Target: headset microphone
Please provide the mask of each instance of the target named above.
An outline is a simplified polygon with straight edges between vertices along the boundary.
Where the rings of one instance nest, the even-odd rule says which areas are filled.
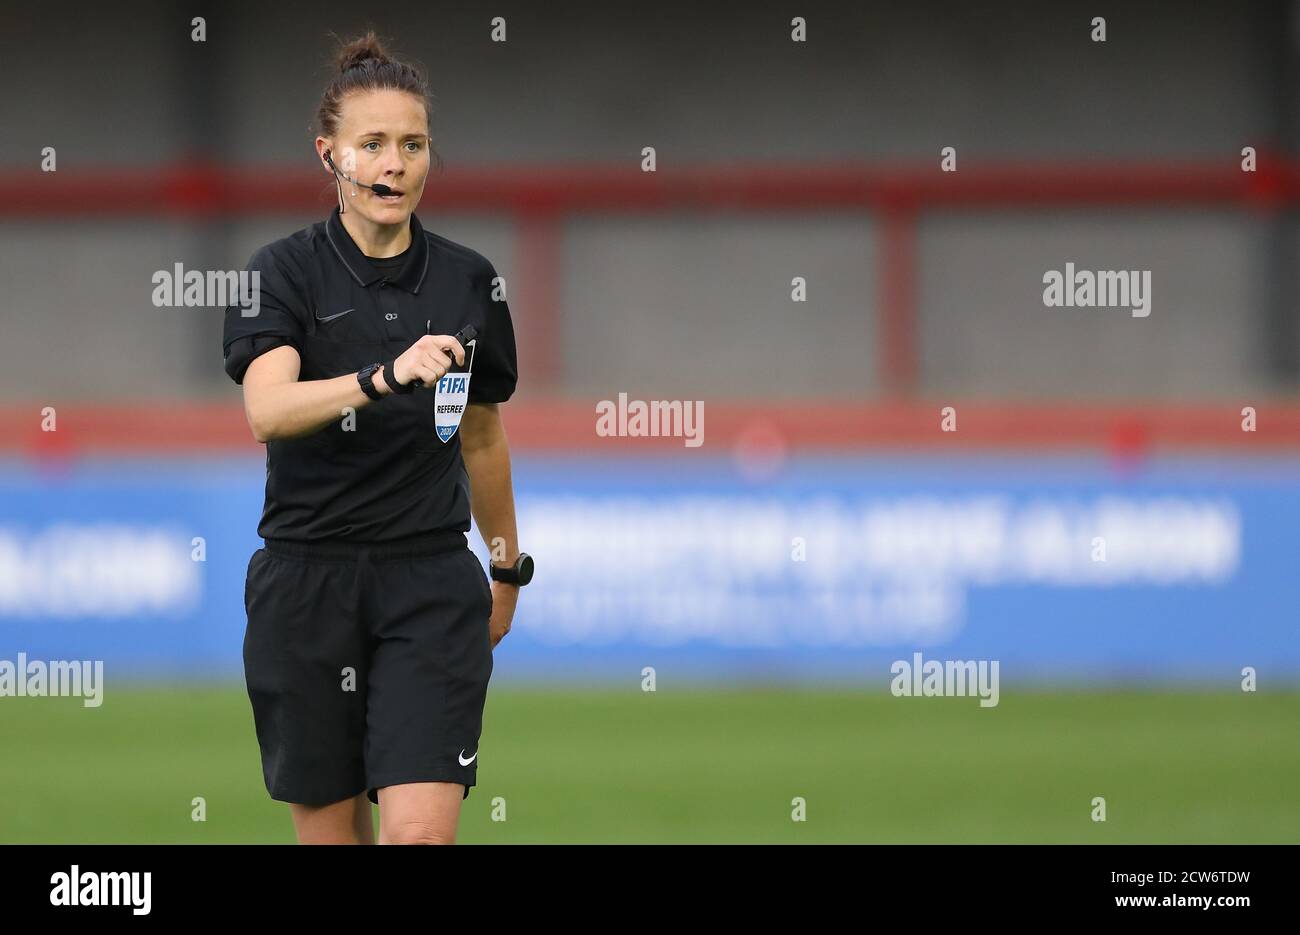
[[[332,161],[330,150],[327,150],[324,156],[324,161],[335,174],[337,176],[347,180],[355,186],[366,188],[381,196],[394,194],[393,190],[388,186],[381,183],[377,183],[370,185],[360,182],[352,178],[341,172]]]

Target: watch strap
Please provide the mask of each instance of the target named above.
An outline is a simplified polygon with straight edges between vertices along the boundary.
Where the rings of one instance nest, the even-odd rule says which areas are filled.
[[[514,564],[506,566],[499,566],[489,562],[490,576],[492,580],[521,587],[529,583],[532,576],[532,558],[526,553],[520,552]],[[526,567],[528,571],[526,579],[523,573]]]
[[[373,400],[382,400],[383,396],[374,385],[373,380],[373,376],[382,364],[375,363],[365,367],[356,374],[360,387],[367,397]]]
[[[414,392],[416,385],[414,379],[406,384],[397,383],[394,373],[395,360],[391,360],[382,364],[384,379],[386,384],[392,393],[404,395]]]

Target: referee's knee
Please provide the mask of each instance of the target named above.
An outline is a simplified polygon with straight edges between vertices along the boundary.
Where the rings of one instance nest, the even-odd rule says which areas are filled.
[[[395,844],[455,844],[455,829],[424,820],[411,819],[396,822],[386,827],[386,843]]]

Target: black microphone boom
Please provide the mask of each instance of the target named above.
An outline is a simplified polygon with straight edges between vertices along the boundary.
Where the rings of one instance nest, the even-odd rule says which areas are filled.
[[[393,190],[388,186],[381,183],[377,183],[370,185],[358,181],[341,172],[332,161],[331,154],[327,149],[324,157],[325,161],[331,170],[338,176],[348,181],[354,185],[369,189],[378,195],[384,196],[394,194]]]

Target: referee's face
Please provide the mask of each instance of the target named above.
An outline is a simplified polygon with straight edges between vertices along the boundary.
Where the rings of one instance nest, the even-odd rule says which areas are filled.
[[[349,183],[343,181],[344,195],[348,208],[376,225],[406,224],[420,200],[430,166],[428,119],[423,102],[417,96],[401,91],[385,89],[352,93],[342,101],[337,135],[326,144],[344,159],[336,162],[346,174],[366,184],[382,183],[393,189],[396,194],[382,197],[367,189],[358,187],[354,196]]]

